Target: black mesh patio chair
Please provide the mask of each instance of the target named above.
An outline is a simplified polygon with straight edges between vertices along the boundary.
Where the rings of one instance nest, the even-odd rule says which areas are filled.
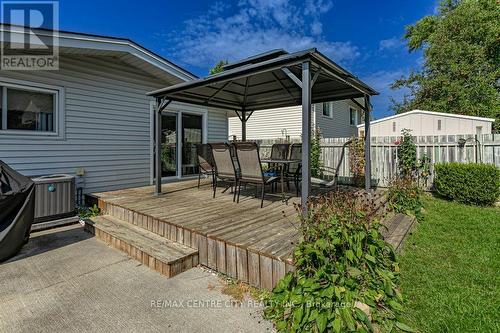
[[[271,159],[276,159],[280,160],[287,159],[289,154],[289,152],[290,144],[286,143],[280,143],[276,144],[273,144],[271,148],[270,160]],[[277,175],[278,175],[280,170],[279,171],[280,164],[274,163],[269,163],[268,165],[269,169],[264,171],[267,173],[273,173]],[[277,186],[276,182],[273,186]]]
[[[232,147],[225,143],[210,143],[209,145],[211,149],[215,168],[213,188],[213,198],[215,198],[216,191],[218,183],[218,180],[229,183],[231,188],[235,187],[234,188],[233,197],[233,201],[235,201],[236,195],[236,188],[238,181],[238,174],[236,166],[232,157]]]
[[[273,144],[271,148],[271,153],[270,158],[273,159],[287,159],[289,154],[289,150],[290,144],[286,143],[284,144]]]
[[[235,150],[240,172],[238,181],[237,198],[238,203],[242,184],[247,185],[247,184],[256,185],[261,185],[261,208],[263,207],[263,203],[266,185],[272,184],[273,182],[277,181],[278,177],[271,176],[265,176],[263,171],[259,154],[259,148],[257,144],[253,142],[243,142],[239,143],[234,143]]]
[[[206,144],[198,144],[196,145],[198,164],[198,189],[200,186],[201,175],[212,177],[212,186],[214,186],[215,172],[213,157],[212,152],[210,145]]]
[[[295,163],[289,163],[286,170],[284,174],[285,180],[287,184],[287,188],[290,189],[290,181],[293,181],[296,189],[297,197],[299,194],[299,186],[301,179],[301,162]],[[296,159],[300,160],[302,156],[302,143],[295,143],[290,146],[289,156],[288,154],[288,159],[292,160],[296,160]]]

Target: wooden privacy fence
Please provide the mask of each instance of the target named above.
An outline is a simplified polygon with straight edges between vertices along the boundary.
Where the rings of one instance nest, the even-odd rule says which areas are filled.
[[[464,163],[477,162],[493,164],[500,167],[500,134],[485,134],[479,135],[415,136],[414,141],[417,146],[417,158],[421,158],[425,154],[429,157],[431,172],[426,184],[428,189],[432,185],[434,174],[434,164],[442,162],[457,162]],[[395,135],[390,137],[371,137],[371,155],[372,181],[374,185],[385,187],[396,174],[397,170],[397,146],[395,142],[401,138]],[[321,140],[321,160],[323,165],[330,168],[336,168],[341,154],[343,144],[353,138],[330,138]],[[352,175],[349,169],[349,149],[347,145],[344,157],[339,169],[339,183],[352,183]],[[262,155],[269,156],[271,144],[284,140],[259,140]],[[460,139],[466,139],[465,145],[460,145]],[[331,173],[325,176],[333,176]]]

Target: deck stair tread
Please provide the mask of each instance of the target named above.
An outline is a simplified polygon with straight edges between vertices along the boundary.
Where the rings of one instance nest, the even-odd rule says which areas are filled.
[[[188,256],[196,255],[198,251],[188,246],[167,239],[147,230],[121,220],[109,215],[102,215],[88,220],[88,223],[97,228],[144,252],[166,264],[172,264]]]
[[[386,220],[384,218],[383,225],[387,228],[382,228],[382,233],[384,236],[386,241],[394,247],[398,251],[402,250],[403,243],[408,233],[410,233],[413,226],[416,220],[415,217],[413,217],[398,213],[387,216]]]
[[[162,195],[154,195],[154,186],[93,194],[105,215],[93,219],[98,237],[111,245],[128,253],[132,257],[146,264],[151,259],[137,254],[135,249],[129,250],[127,243],[123,249],[123,241],[115,245],[113,237],[109,240],[108,232],[129,243],[131,247],[139,247],[162,261],[176,260],[172,253],[192,253],[192,265],[189,259],[165,266],[172,272],[177,273],[193,266],[200,264],[257,287],[271,289],[286,272],[294,269],[293,252],[300,239],[298,227],[300,223],[295,204],[299,203],[299,198],[292,197],[287,206],[277,198],[266,198],[264,208],[260,208],[260,199],[253,198],[253,191],[242,192],[239,204],[234,203],[232,193],[222,193],[222,188],[218,189],[214,199],[210,182],[204,180],[201,187],[197,188],[197,180],[187,180],[182,182],[165,184]],[[365,191],[342,186],[339,191],[348,191],[357,194],[361,203],[370,206],[372,216],[380,220],[383,225],[381,232],[387,241],[398,250],[402,247],[403,241],[415,220],[390,212],[385,191],[381,189],[373,190],[367,195]],[[148,267],[156,267],[157,262],[149,262]],[[164,274],[164,265],[160,270]],[[103,232],[97,228],[107,229]]]

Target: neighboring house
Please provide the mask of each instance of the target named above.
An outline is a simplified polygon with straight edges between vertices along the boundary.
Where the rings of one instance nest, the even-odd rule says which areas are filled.
[[[290,137],[292,139],[300,139],[302,122],[301,117],[302,113],[301,106],[294,106],[276,109],[257,111],[253,113],[247,122],[247,139],[273,139]],[[319,130],[324,138],[344,137],[357,136],[357,125],[361,123],[362,113],[357,105],[349,100],[344,100],[312,105],[312,127]],[[238,117],[230,114],[229,123],[229,137],[236,136],[236,139],[241,139],[241,123]],[[357,101],[363,103],[362,99]]]
[[[28,176],[53,174],[57,173],[82,174],[84,193],[152,184],[154,168],[153,157],[154,138],[152,122],[154,121],[153,100],[145,96],[147,92],[173,84],[194,79],[194,75],[135,43],[126,39],[65,32],[60,32],[60,69],[55,71],[40,70],[0,71],[0,158],[16,170]],[[163,117],[164,142],[170,141],[170,155],[166,152],[166,158],[172,162],[164,171],[164,176],[179,177],[193,172],[192,150],[195,143],[210,141],[222,141],[227,139],[227,112],[195,106],[171,103]],[[0,29],[5,35],[24,33],[14,31],[14,27],[2,25]],[[37,30],[37,34],[43,34],[45,30]]]
[[[400,135],[402,129],[410,129],[412,135],[418,136],[437,135],[478,134],[476,135],[487,134],[491,134],[492,124],[496,119],[486,118],[448,113],[443,113],[420,110],[413,110],[408,112],[395,115],[373,121],[371,121],[370,134],[372,137],[379,136],[396,136]],[[360,137],[364,135],[364,127],[359,124],[358,129]]]

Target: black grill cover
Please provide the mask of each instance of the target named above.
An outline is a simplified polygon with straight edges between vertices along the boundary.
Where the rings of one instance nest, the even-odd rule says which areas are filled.
[[[29,239],[30,230],[34,219],[34,186],[34,182],[29,178],[15,171],[2,161],[0,161],[0,262],[5,260],[15,255]]]

